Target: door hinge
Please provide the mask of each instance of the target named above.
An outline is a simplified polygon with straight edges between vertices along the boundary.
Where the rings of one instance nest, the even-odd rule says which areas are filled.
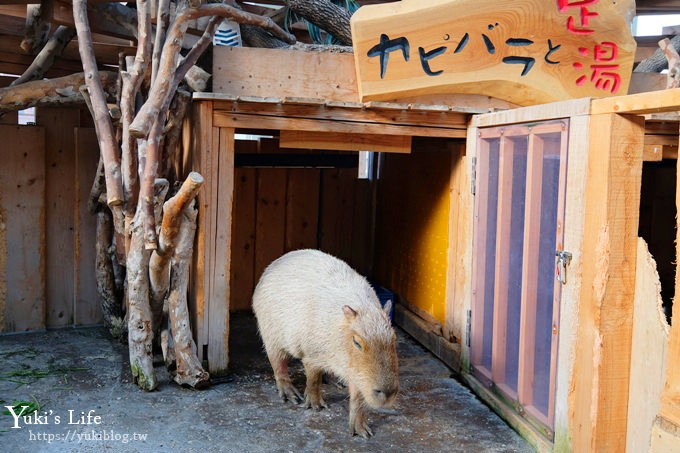
[[[557,281],[563,284],[567,284],[567,268],[570,263],[572,259],[572,253],[565,251],[561,251],[557,250],[555,256],[557,257],[556,261],[555,276]]]
[[[476,194],[476,165],[477,159],[476,157],[472,157],[471,166],[471,192],[473,196]]]
[[[469,347],[471,346],[471,310],[467,310],[466,331],[466,346]]]

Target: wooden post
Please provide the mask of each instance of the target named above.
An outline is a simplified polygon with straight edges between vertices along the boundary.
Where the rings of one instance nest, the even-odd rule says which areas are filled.
[[[638,217],[644,135],[644,118],[611,114],[600,114],[591,116],[588,164],[588,171],[586,177],[584,222],[580,265],[568,269],[571,274],[580,273],[582,283],[579,295],[577,342],[569,395],[569,428],[573,451],[625,451],[626,441],[633,305],[635,291]]]

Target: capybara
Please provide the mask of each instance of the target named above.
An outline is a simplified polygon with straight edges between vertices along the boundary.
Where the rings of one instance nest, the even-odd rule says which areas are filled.
[[[369,283],[342,260],[317,250],[305,249],[290,252],[273,261],[265,270],[256,287],[253,296],[253,307],[267,355],[272,366],[279,394],[283,401],[300,402],[301,396],[291,381],[288,370],[289,357],[301,359],[306,374],[305,407],[319,410],[328,407],[321,395],[322,375],[328,372],[348,386],[350,395],[349,422],[350,432],[368,438],[373,434],[367,423],[364,404],[377,408],[392,406],[398,391],[398,362],[396,350],[396,334],[389,321],[390,302],[383,308]]]

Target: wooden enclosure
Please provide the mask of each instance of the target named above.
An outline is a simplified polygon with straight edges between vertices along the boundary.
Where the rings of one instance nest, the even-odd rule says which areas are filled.
[[[96,292],[94,247],[95,217],[87,212],[86,202],[97,166],[99,150],[94,129],[87,113],[77,108],[41,108],[36,111],[36,125],[17,125],[15,116],[3,119],[6,124],[0,125],[3,164],[0,173],[0,297],[0,332],[17,332],[50,328],[98,324],[102,322],[101,305]]]
[[[334,82],[332,74],[346,74],[352,58],[338,53],[313,63],[324,68],[322,81],[300,75],[285,61],[316,59],[274,50],[215,48],[216,93],[195,94],[191,118],[185,122],[184,158],[179,173],[198,171],[206,178],[199,194],[199,217],[190,293],[192,326],[201,359],[215,376],[228,370],[229,310],[248,310],[253,287],[266,264],[288,250],[311,247],[333,253],[396,294],[395,322],[463,376],[471,388],[541,451],[677,451],[680,438],[680,329],[670,313],[677,289],[677,155],[680,89],[599,100],[583,99],[518,109],[502,101],[465,95],[447,95],[361,104],[355,84]],[[0,315],[4,332],[91,324],[101,322],[93,272],[94,220],[84,208],[98,157],[93,129],[78,109],[40,109],[35,126],[0,125],[4,162],[0,172]],[[382,151],[371,179],[357,179],[357,151]],[[259,85],[254,74],[268,75]],[[301,72],[316,66],[300,63]]]

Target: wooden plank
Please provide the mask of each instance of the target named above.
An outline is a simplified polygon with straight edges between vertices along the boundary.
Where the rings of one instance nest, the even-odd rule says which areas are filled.
[[[652,73],[645,73],[633,72],[628,92],[628,94],[644,93],[652,91],[665,90],[666,88],[668,78],[666,74]]]
[[[373,185],[372,181],[365,179],[354,179],[354,201],[353,205],[354,211],[352,217],[352,239],[351,254],[348,258],[350,265],[361,274],[366,276],[370,274],[370,258],[373,253],[372,246],[370,242],[371,237],[372,219],[372,193]]]
[[[651,445],[649,451],[653,453],[680,453],[680,427],[662,417],[658,417],[653,427]]]
[[[46,322],[47,327],[55,328],[74,325],[75,305],[75,265],[74,258],[76,226],[76,200],[82,198],[76,194],[77,185],[86,186],[95,175],[83,175],[85,179],[79,181],[76,175],[76,162],[75,129],[80,125],[80,109],[64,108],[38,108],[36,112],[36,122],[45,128],[46,142],[51,145],[46,155],[46,193],[48,197],[46,207],[46,301],[47,305]],[[87,151],[93,151],[89,142]],[[89,303],[96,304],[98,300],[94,299]],[[98,152],[96,142],[94,150]],[[94,242],[91,246],[94,250]]]
[[[506,137],[501,137],[500,146],[497,205],[498,209],[496,230],[495,255],[493,332],[492,359],[492,377],[495,384],[500,385],[506,383],[506,360],[508,339],[507,335],[508,321],[509,287],[508,276],[510,272],[511,242],[514,238],[511,236],[513,215],[515,211],[513,207],[513,185],[514,175],[513,170],[515,159],[519,158],[514,141]]]
[[[318,239],[317,235],[318,227],[319,203],[320,169],[288,169],[288,181],[286,199],[285,251],[309,248],[318,249]]]
[[[353,57],[352,53],[305,52],[275,49],[253,48],[240,48],[224,46],[213,49],[213,92],[239,95],[294,97],[301,97],[345,101],[358,101]]]
[[[465,145],[451,142],[447,145],[451,153],[451,173],[450,180],[451,192],[449,212],[449,243],[447,261],[446,304],[444,335],[449,341],[460,344],[465,344],[466,326],[465,288],[466,282],[466,255],[465,251],[467,242],[471,240],[468,224],[472,216],[470,211],[472,206],[470,184],[466,171],[467,161]]]
[[[469,139],[468,144],[474,143],[474,154],[477,160],[476,166],[472,168],[472,173],[471,177],[475,182],[474,190],[477,198],[474,204],[474,221],[472,247],[475,261],[469,263],[473,266],[472,278],[471,328],[468,340],[470,344],[470,364],[480,367],[483,363],[484,329],[484,323],[486,306],[485,302],[487,297],[485,280],[487,264],[487,247],[496,247],[487,240],[487,226],[488,212],[491,205],[490,194],[486,187],[482,188],[481,183],[488,181],[491,173],[491,146],[488,140],[478,140],[478,130],[474,137]]]
[[[323,169],[321,176],[321,202],[319,216],[319,248],[325,252],[335,256],[340,257],[341,251],[339,239],[341,234],[338,230],[338,217],[344,214],[341,211],[341,190],[340,169]]]
[[[208,340],[208,302],[210,295],[210,268],[208,259],[210,239],[209,221],[211,202],[211,182],[216,177],[212,173],[212,165],[208,158],[211,154],[212,147],[219,144],[213,143],[212,126],[212,105],[208,102],[198,102],[192,104],[192,118],[190,134],[191,142],[190,154],[191,168],[203,175],[205,182],[198,192],[198,214],[194,256],[192,265],[191,288],[191,306],[192,323],[198,351],[199,360],[207,359],[204,355],[204,348]]]
[[[411,136],[400,136],[357,134],[346,134],[315,132],[311,132],[292,130],[282,130],[280,133],[280,148],[296,148],[326,150],[365,151],[405,153],[411,153]]]
[[[18,332],[45,328],[45,164],[45,149],[44,128],[35,126],[0,125],[0,136],[4,142],[1,153],[3,163],[0,172],[0,254],[3,258],[4,267],[0,267],[0,297],[0,309],[3,309],[4,321],[0,328],[5,332]]]
[[[300,104],[273,102],[263,102],[247,101],[242,97],[237,101],[215,101],[215,110],[238,114],[267,115],[267,116],[300,118],[339,121],[345,121],[355,123],[378,123],[388,125],[415,126],[427,126],[441,128],[466,128],[470,114],[450,111],[417,110],[409,108],[409,105],[403,105],[398,109],[380,107],[366,108],[359,108],[353,104],[349,106],[327,102],[323,104]]]
[[[533,406],[533,394],[536,330],[537,296],[540,242],[538,240],[541,234],[541,219],[543,180],[544,146],[542,140],[532,133],[529,137],[526,176],[525,210],[522,269],[522,290],[521,301],[518,376],[518,388],[517,393],[520,404],[527,406]]]
[[[217,167],[214,171],[218,184],[216,196],[213,200],[213,205],[216,212],[216,223],[213,230],[213,234],[215,238],[215,247],[211,295],[209,311],[210,315],[209,322],[208,352],[209,372],[213,375],[218,375],[226,373],[228,364],[229,336],[229,315],[231,263],[232,213],[234,190],[234,130],[222,128],[219,131],[219,145],[217,159]]]
[[[644,118],[609,114],[591,116],[590,150],[588,168],[597,169],[586,174],[585,203],[583,240],[579,249],[586,251],[577,268],[572,261],[570,275],[580,274],[584,284],[580,287],[577,343],[575,349],[569,405],[571,440],[574,451],[624,451],[627,426],[633,306],[629,301],[634,300],[638,221],[644,126]]]
[[[588,172],[588,166],[590,131],[590,115],[573,116],[569,122],[568,144],[569,154],[567,162],[568,183],[566,187],[564,238],[564,249],[572,253],[572,259],[568,272],[568,283],[562,288],[561,301],[563,307],[575,307],[579,304],[582,285],[592,284],[576,271],[580,269],[582,257],[582,243],[584,235],[584,222],[586,183]],[[572,443],[570,429],[573,422],[572,397],[571,389],[573,376],[575,349],[581,340],[578,335],[578,310],[564,309],[559,312],[559,338],[556,373],[555,413],[554,442],[556,451],[575,451]]]
[[[255,270],[254,277],[257,282],[265,268],[275,259],[284,253],[285,247],[286,201],[285,203],[287,180],[287,173],[285,169],[271,169],[259,168],[258,173],[256,228],[255,251]]]
[[[256,176],[256,168],[235,168],[235,176],[234,201],[232,231],[232,246],[231,295],[230,310],[234,311],[241,310],[249,310],[251,306],[251,299],[255,284],[254,273],[255,232]]]
[[[458,129],[439,127],[403,126],[388,124],[349,122],[333,120],[319,119],[296,118],[243,114],[233,114],[221,111],[215,111],[214,124],[219,127],[248,128],[283,130],[294,130],[326,132],[379,134],[390,135],[402,135],[461,138],[465,137],[466,130],[462,128]]]
[[[637,253],[636,276],[632,338],[630,390],[628,406],[635,409],[628,412],[626,443],[626,451],[649,451],[654,423],[660,408],[661,395],[664,384],[668,345],[669,328],[662,309],[661,286],[654,259],[650,253],[643,238],[638,238]]]
[[[496,112],[480,115],[473,116],[471,120],[471,124],[476,127],[496,126],[506,124],[533,122],[583,115],[590,113],[591,105],[591,100],[587,98],[521,108],[514,110]]]
[[[591,114],[597,114],[615,113],[626,114],[644,114],[670,112],[674,112],[680,110],[680,88],[676,88],[666,90],[641,93],[602,99],[596,99],[592,101]]]
[[[464,0],[404,0],[400,2],[361,8],[351,18],[351,28],[359,94],[362,101],[387,99],[410,95],[444,92],[485,94],[521,105],[529,105],[590,96],[608,96],[627,93],[636,43],[629,29],[636,4],[631,0],[612,2],[589,2],[586,10],[581,10],[583,3],[564,2],[558,4],[541,0],[524,0],[507,4],[494,1]]]
[[[75,128],[76,165],[75,202],[75,240],[74,271],[75,281],[74,325],[91,325],[103,322],[103,318],[100,300],[97,292],[95,271],[96,267],[95,247],[96,229],[96,217],[87,210],[87,203],[94,178],[96,174],[99,158],[99,146],[95,130],[91,128]]]

